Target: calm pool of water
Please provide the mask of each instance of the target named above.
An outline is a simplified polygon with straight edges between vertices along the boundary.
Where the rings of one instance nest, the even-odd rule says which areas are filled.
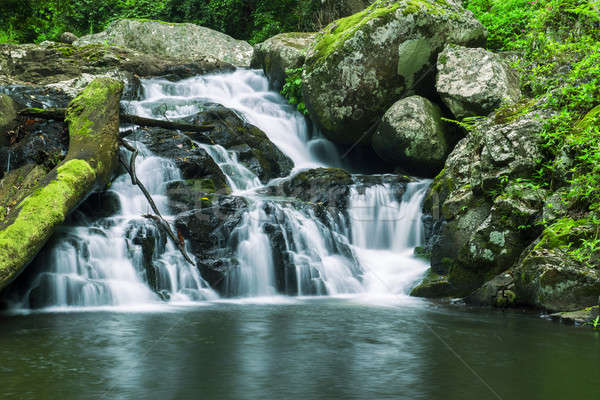
[[[146,310],[44,313],[0,316],[0,398],[116,399],[498,399],[596,399],[600,393],[600,333],[552,323],[530,314],[444,306],[417,301],[383,305],[352,299],[323,298],[257,303],[221,302],[207,305]]]

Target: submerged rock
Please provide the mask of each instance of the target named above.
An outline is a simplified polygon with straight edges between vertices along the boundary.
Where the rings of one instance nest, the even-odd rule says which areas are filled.
[[[485,29],[470,13],[454,3],[440,0],[401,1],[379,0],[361,12],[334,22],[319,33],[307,52],[303,82],[303,94],[312,118],[330,139],[338,143],[352,144],[358,140],[369,141],[369,130],[394,102],[417,91],[433,92],[435,63],[438,52],[448,43],[476,46],[484,43],[486,35]]]
[[[253,50],[252,46],[247,43],[211,29],[188,23],[169,23],[160,21],[127,19],[113,22],[103,32],[82,37],[73,43],[76,47],[80,47],[92,44],[98,44],[128,48],[147,54],[156,56],[182,60],[213,59],[243,67],[250,66]]]
[[[438,57],[437,66],[438,70],[436,88],[443,101],[457,118],[462,118],[472,116],[487,115],[503,104],[517,102],[521,96],[519,75],[498,55],[480,48],[469,48],[453,45],[447,45]]]
[[[283,86],[287,75],[285,70],[299,68],[304,64],[306,49],[317,34],[313,33],[301,33],[293,32],[291,33],[283,33],[270,38],[254,47],[254,52],[251,64],[252,68],[259,68],[263,69],[271,84],[276,90],[280,90]]]
[[[385,114],[379,126],[372,139],[372,147],[381,158],[390,163],[401,166],[405,170],[425,176],[434,176],[441,168],[450,150],[452,139],[446,134],[439,107],[433,104],[428,100],[419,96],[411,96],[395,103]]]

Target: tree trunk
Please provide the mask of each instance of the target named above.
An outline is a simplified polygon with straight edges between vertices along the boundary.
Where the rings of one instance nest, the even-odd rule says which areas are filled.
[[[33,259],[70,212],[95,188],[105,186],[109,181],[117,164],[117,156],[119,132],[119,104],[123,86],[121,82],[107,78],[93,80],[70,105],[65,117],[69,127],[69,151],[64,160],[42,180],[39,185],[0,222],[0,291],[18,276]]]

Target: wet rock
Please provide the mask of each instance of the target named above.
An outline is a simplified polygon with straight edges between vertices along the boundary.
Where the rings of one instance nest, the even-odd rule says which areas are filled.
[[[213,144],[218,144],[229,150],[235,151],[238,155],[238,160],[256,175],[264,184],[274,178],[288,176],[293,167],[293,162],[270,141],[264,132],[243,120],[236,112],[218,104],[205,104],[200,107],[201,111],[194,115],[184,119],[185,122],[199,124],[211,124],[216,127],[207,134]]]
[[[444,102],[458,119],[471,116],[487,115],[503,104],[517,102],[521,96],[519,75],[504,61],[501,56],[480,48],[469,48],[452,45],[447,45],[438,57],[437,66],[438,71],[436,84],[437,90]]]
[[[435,176],[441,168],[450,150],[453,140],[447,133],[441,117],[441,112],[439,108],[428,100],[419,96],[411,96],[398,101],[391,108],[386,111],[380,124],[372,139],[372,146],[376,153],[384,160],[394,165],[398,165],[408,171],[424,176]]]
[[[125,234],[128,239],[127,244],[133,263],[141,266],[144,272],[144,277],[151,289],[160,295],[161,291],[160,278],[158,275],[158,267],[154,265],[157,261],[158,255],[163,253],[167,243],[167,237],[163,230],[152,220],[134,220],[126,230]]]
[[[73,43],[78,47],[93,44],[104,44],[136,50],[142,53],[182,60],[210,59],[210,58],[242,67],[250,66],[253,50],[252,46],[243,41],[234,39],[222,33],[196,25],[187,23],[181,24],[147,20],[120,20],[111,23],[104,32],[82,37]]]
[[[175,222],[176,229],[189,241],[192,254],[196,257],[200,273],[210,286],[222,294],[226,294],[226,277],[230,269],[237,265],[233,252],[235,247],[230,241],[234,230],[241,222],[243,214],[248,210],[248,204],[246,199],[233,196],[216,197],[208,206],[187,211],[178,215]]]
[[[302,66],[304,62],[306,49],[315,36],[315,33],[301,33],[294,32],[290,33],[283,33],[270,38],[254,47],[254,52],[251,64],[252,68],[259,68],[263,69],[271,84],[276,90],[281,90],[285,82],[286,74],[286,69],[294,69]]]
[[[116,215],[121,209],[121,202],[119,196],[116,192],[109,190],[92,193],[78,208],[79,211],[85,214],[86,218],[93,220],[110,217]]]
[[[230,193],[230,189],[228,185],[225,177],[217,165],[206,151],[198,146],[191,138],[184,134],[177,131],[160,128],[138,128],[132,135],[130,141],[138,140],[147,145],[150,150],[157,155],[172,160],[181,171],[183,179],[201,180],[203,179],[211,181],[215,191],[221,193]]]
[[[575,311],[565,312],[560,312],[549,315],[553,319],[570,324],[579,325],[588,325],[593,326],[594,322],[600,314],[600,306],[595,306],[591,307],[587,307],[583,309]]]
[[[429,269],[420,283],[411,290],[410,295],[414,297],[437,298],[449,297],[454,291],[446,276],[439,275]]]
[[[367,143],[370,139],[368,133],[384,112],[397,100],[416,92],[433,93],[435,62],[438,53],[448,42],[468,46],[484,44],[486,35],[485,29],[470,13],[454,3],[443,1],[430,1],[426,2],[379,0],[361,12],[334,22],[320,32],[307,51],[303,81],[303,94],[311,117],[330,139],[338,143],[352,144],[359,140]]]
[[[62,122],[32,119],[19,120],[19,125],[12,131],[8,139],[12,144],[0,148],[0,176],[6,172],[30,164],[41,165],[48,171],[55,167],[64,158],[67,153],[69,141],[66,124]]]
[[[498,307],[502,308],[517,305],[517,297],[515,293],[515,287],[513,274],[509,271],[502,273],[499,275],[488,281],[473,293],[467,297],[465,299],[467,303],[477,305],[484,305]]]
[[[278,185],[266,188],[266,193],[271,195],[293,197],[303,201],[321,205],[325,207],[333,207],[339,209],[346,209],[350,188],[353,184],[353,180],[351,175],[343,169],[333,168],[318,168],[309,170],[303,171]]]

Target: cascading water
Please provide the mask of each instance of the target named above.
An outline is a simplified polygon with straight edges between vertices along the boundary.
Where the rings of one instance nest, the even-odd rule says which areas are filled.
[[[264,185],[255,174],[238,161],[236,153],[220,146],[196,143],[210,155],[225,175],[234,194],[246,197],[250,206],[230,238],[238,264],[226,278],[227,294],[236,297],[274,296],[279,292],[294,295],[333,295],[359,293],[393,294],[404,293],[426,268],[426,264],[412,257],[412,249],[424,241],[420,209],[429,181],[409,182],[400,200],[388,184],[352,187],[347,211],[330,208],[317,217],[313,208],[286,200],[268,198],[256,192]],[[157,229],[140,216],[150,211],[138,188],[130,184],[127,176],[121,175],[109,190],[118,195],[121,208],[117,215],[96,221],[86,226],[70,226],[47,256],[48,263],[39,274],[25,297],[24,306],[32,303],[31,294],[45,299],[45,306],[93,306],[156,302],[160,298],[181,301],[212,299],[216,297],[195,268],[187,264],[173,244],[158,235],[148,234],[148,230]],[[334,145],[320,137],[311,138],[306,121],[278,94],[268,90],[268,80],[259,71],[239,70],[232,73],[197,77],[175,82],[158,79],[143,80],[143,99],[123,103],[129,112],[146,117],[176,119],[196,114],[201,104],[219,103],[235,111],[243,120],[260,128],[276,146],[294,161],[294,173],[309,168],[341,165],[340,158]],[[166,184],[181,179],[179,171],[171,161],[154,156],[142,146],[142,154],[136,165],[138,177],[147,187],[161,211],[170,219],[166,195]],[[146,236],[154,237],[152,260],[156,272],[147,268],[148,256],[131,244]],[[278,231],[279,243],[273,241],[272,231]]]

